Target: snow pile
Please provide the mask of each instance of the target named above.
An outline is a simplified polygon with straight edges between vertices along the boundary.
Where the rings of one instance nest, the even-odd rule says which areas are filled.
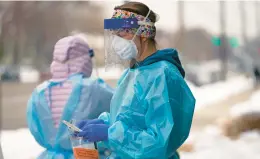
[[[217,102],[222,101],[229,98],[234,95],[241,93],[247,90],[252,89],[253,85],[253,80],[244,76],[237,76],[231,78],[226,81],[220,82],[214,83],[216,84],[207,85],[200,87],[196,87],[189,83],[188,83],[197,101],[196,102],[196,109],[200,109],[201,108]]]
[[[18,129],[20,130],[12,131],[2,131],[1,134],[1,145],[4,157],[4,159],[35,159],[44,149],[36,143],[36,142],[31,134],[28,129]]]
[[[192,134],[190,138],[189,137],[190,142],[194,143],[195,150],[194,151],[189,153],[185,152],[181,152],[181,158],[184,159],[209,159],[207,158],[214,159],[259,159],[260,153],[259,149],[260,145],[260,137],[259,132],[250,132],[242,134],[240,138],[237,140],[231,140],[225,136],[221,135],[220,131],[217,127],[213,126],[208,126],[203,130],[199,132],[193,133]]]
[[[239,116],[246,113],[251,112],[260,112],[260,91],[258,91],[254,93],[253,94],[249,100],[245,102],[241,103],[238,104],[233,106],[230,110],[230,112],[231,116],[235,116],[233,117]]]
[[[260,145],[260,131],[252,131],[241,134],[239,139],[235,140],[232,140],[222,135],[220,129],[215,126],[208,126],[203,130],[199,132],[192,132],[192,133],[187,141],[189,143],[193,143],[195,148],[194,152],[188,153],[181,152],[181,158],[184,159],[209,159],[207,158],[214,159],[260,159],[260,153],[259,149]],[[250,111],[256,111],[260,112],[260,91],[256,91],[251,97],[250,100],[247,101],[238,105],[233,106],[230,112],[232,116],[237,116]]]
[[[194,144],[195,150],[194,152],[186,153],[181,152],[181,159],[206,159],[208,158],[213,159],[259,159],[260,153],[259,149],[260,145],[260,136],[258,132],[251,132],[243,134],[240,139],[234,141],[222,136],[218,128],[213,126],[210,126],[199,132],[193,132],[188,140]],[[4,157],[6,159],[12,159],[16,158],[23,159],[35,159],[43,150],[34,140],[30,133],[28,129],[22,129],[15,131],[5,131],[1,133],[1,141]]]
[[[208,158],[213,159],[258,159],[260,155],[259,146],[260,148],[260,135],[256,132],[247,133],[241,136],[240,140],[233,141],[221,135],[220,131],[215,127],[208,127],[204,130],[199,132],[195,132],[191,134],[190,140],[195,144],[195,151],[191,153],[181,153],[181,159],[206,159]],[[232,96],[243,92],[252,88],[252,79],[249,79],[243,76],[239,76],[237,77],[231,78],[224,82],[219,82],[215,84],[211,85],[207,85],[200,87],[196,87],[188,82],[188,86],[189,85],[196,98],[197,102],[196,108],[202,108],[209,105],[219,101],[222,101]],[[44,149],[37,144],[28,129],[20,129],[13,131],[5,131],[1,132],[1,145],[3,150],[3,154],[5,159],[35,159]],[[104,68],[100,68],[98,71],[99,76],[104,79],[118,79],[122,72],[120,69],[106,72]],[[260,108],[256,105],[260,102],[260,91],[254,94],[249,102],[251,107],[257,108],[260,112]],[[235,106],[232,112],[241,112],[244,108],[241,106]],[[244,105],[248,105],[248,103],[243,103]]]

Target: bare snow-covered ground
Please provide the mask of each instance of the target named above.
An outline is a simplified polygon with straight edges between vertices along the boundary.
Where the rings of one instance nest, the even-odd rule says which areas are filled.
[[[1,145],[4,157],[4,159],[35,159],[43,150],[43,148],[36,143],[33,137],[27,128],[23,128],[25,129],[21,129],[14,131],[2,131],[1,134]]]
[[[203,130],[199,132],[193,132],[189,138],[190,142],[194,143],[195,151],[189,153],[185,152],[185,153],[181,152],[181,158],[184,159],[259,159],[260,157],[260,153],[259,149],[260,145],[260,136],[259,132],[250,132],[242,134],[240,138],[237,140],[231,140],[228,138],[222,135],[218,127],[212,126],[208,126]]]
[[[207,85],[200,87],[196,87],[192,85],[192,84],[188,82],[188,84],[190,87],[195,96],[196,100],[196,109],[200,109],[211,104],[227,99],[232,96],[241,93],[250,89],[252,89],[253,85],[253,80],[244,76],[236,76],[231,78],[226,81],[220,82],[214,83],[216,84]]]
[[[240,159],[260,159],[260,131],[247,132],[242,134],[238,140],[232,140],[222,135],[220,129],[215,126],[209,126],[199,132],[192,132],[192,133],[187,141],[193,143],[195,147],[195,151],[190,153],[181,153],[182,159]],[[245,113],[254,111],[255,113],[256,111],[260,112],[260,91],[254,92],[249,100],[240,104],[235,105],[231,107],[230,112],[231,116],[239,116]]]
[[[207,127],[199,132],[192,132],[191,135],[190,140],[194,141],[195,145],[195,152],[189,153],[181,153],[182,159],[209,159],[253,159],[260,158],[260,153],[259,149],[260,143],[260,139],[259,135],[255,132],[244,134],[240,139],[236,141],[232,141],[226,138],[220,134],[218,128],[210,126],[212,127]],[[232,78],[225,82],[221,82],[211,85],[207,85],[199,88],[193,86],[189,84],[194,94],[197,99],[197,108],[201,108],[215,102],[223,100],[231,96],[252,88],[252,80],[241,76],[238,77]],[[27,128],[23,128],[25,129],[21,129],[10,131],[1,131],[1,145],[3,150],[4,158],[7,159],[33,159],[37,157],[43,150],[34,140]],[[260,99],[260,93],[258,92],[252,96],[252,99]],[[244,109],[244,107],[234,106],[238,110]],[[248,101],[252,103],[254,102]]]
[[[181,158],[184,159],[246,159],[260,159],[260,153],[259,149],[260,145],[260,136],[258,132],[252,132],[243,134],[239,140],[234,141],[222,136],[218,128],[213,126],[210,126],[199,132],[193,132],[188,140],[193,141],[195,147],[195,151],[190,153],[181,153]],[[4,159],[35,159],[43,150],[34,140],[27,129],[21,129],[16,131],[4,131],[1,135],[1,142],[3,150],[4,155]]]
[[[260,112],[260,91],[255,92],[251,97],[250,100],[246,101],[242,103],[240,103],[231,107],[230,111],[230,115],[233,116],[238,116],[245,113],[252,112]]]

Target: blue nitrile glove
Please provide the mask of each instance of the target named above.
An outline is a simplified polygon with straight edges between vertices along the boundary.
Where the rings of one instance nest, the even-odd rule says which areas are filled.
[[[89,141],[92,142],[104,141],[108,139],[108,131],[109,125],[103,124],[89,124],[85,125],[81,130],[83,130],[76,135],[79,137],[83,137],[84,139]]]
[[[83,127],[89,124],[104,124],[104,120],[100,119],[89,119],[87,120],[83,120],[77,123],[76,122],[76,126],[80,129],[83,129]],[[78,132],[74,132],[74,136],[79,136],[77,135],[78,133]]]
[[[77,123],[76,126],[80,129],[81,129],[85,126],[89,124],[104,124],[105,123],[104,120],[100,119],[87,119],[89,120],[84,120]]]

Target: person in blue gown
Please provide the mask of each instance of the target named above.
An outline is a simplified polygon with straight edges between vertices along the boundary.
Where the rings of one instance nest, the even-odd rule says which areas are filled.
[[[164,49],[157,49],[155,39],[156,29],[154,25],[156,21],[156,14],[145,5],[139,2],[129,2],[117,7],[116,7],[112,18],[104,21],[105,36],[109,36],[105,42],[106,51],[111,55],[113,53],[122,59],[131,61],[131,65],[123,74],[119,80],[114,94],[111,101],[110,112],[104,112],[98,118],[104,120],[105,124],[81,122],[77,125],[84,131],[74,134],[92,142],[98,142],[100,147],[106,147],[112,152],[106,158],[113,159],[178,159],[179,157],[177,150],[185,141],[189,135],[195,106],[195,99],[192,93],[184,79],[185,73],[178,56],[178,51],[172,48]]]
[[[38,86],[34,90],[28,102],[27,115],[27,121],[30,132],[38,143],[40,145],[46,150],[38,156],[38,159],[74,159],[70,138],[70,134],[67,128],[68,127],[61,122],[64,120],[69,121],[73,120],[77,121],[97,118],[100,113],[104,111],[109,111],[110,103],[114,90],[99,78],[95,80],[90,78],[92,67],[91,57],[93,56],[93,51],[89,48],[87,43],[82,39],[76,36],[71,36],[60,39],[55,46],[53,61],[51,65],[52,78],[49,80],[44,82]],[[104,123],[103,120],[95,120],[91,123]]]

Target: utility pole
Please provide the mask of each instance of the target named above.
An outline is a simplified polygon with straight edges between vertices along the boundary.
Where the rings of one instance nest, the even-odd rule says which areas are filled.
[[[221,77],[222,80],[226,80],[228,68],[227,63],[228,58],[227,45],[226,28],[226,6],[225,1],[220,1],[220,22],[221,34],[220,38],[221,37],[220,54],[220,58],[222,62]]]
[[[179,14],[178,13],[179,17],[178,21],[179,19],[180,29],[182,31],[186,30],[185,29],[184,18],[184,7],[185,3],[184,5],[185,2],[184,1],[180,1],[178,2],[178,6],[179,10],[178,8]]]
[[[255,11],[256,23],[257,37],[259,37],[260,35],[260,27],[259,29],[260,25],[260,20],[259,13],[260,15],[259,8],[259,2],[257,1],[255,1]]]
[[[13,24],[15,27],[15,35],[12,36],[15,36],[14,41],[13,59],[13,63],[12,64],[16,66],[18,65],[19,61],[19,56],[20,56],[19,54],[20,50],[19,50],[20,48],[19,43],[20,37],[21,23],[22,7],[22,2],[13,2]]]
[[[246,30],[246,26],[247,28],[246,23],[246,17],[245,12],[245,8],[244,4],[245,5],[244,1],[240,1],[240,10],[241,24],[241,28],[242,38],[245,46],[247,47],[246,45],[248,41],[247,42]]]
[[[181,50],[183,46],[184,38],[185,29],[184,16],[184,8],[185,4],[184,3],[186,2],[182,1],[178,1],[178,13],[179,29],[179,33],[178,37],[179,36],[176,40],[176,44],[175,44],[176,46],[175,47],[180,49]]]

